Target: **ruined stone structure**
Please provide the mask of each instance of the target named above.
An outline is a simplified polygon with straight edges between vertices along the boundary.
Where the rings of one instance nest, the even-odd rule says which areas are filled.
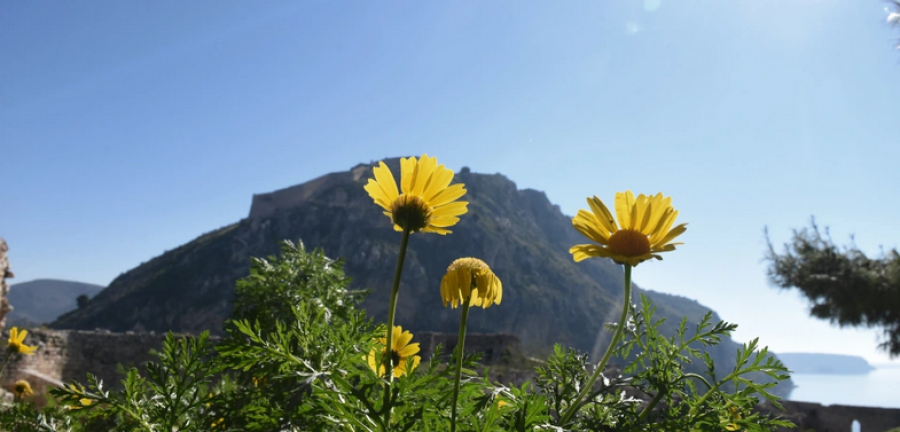
[[[760,411],[774,415],[779,415],[793,422],[798,427],[794,429],[782,429],[781,431],[795,430],[804,431],[813,430],[817,432],[850,432],[854,420],[859,422],[860,430],[864,432],[884,432],[892,428],[900,427],[900,409],[880,408],[839,405],[824,405],[816,403],[793,401],[780,401],[785,411],[781,411],[767,403],[761,407]]]
[[[43,394],[50,387],[76,380],[83,383],[87,381],[86,374],[91,373],[101,380],[106,388],[120,388],[122,376],[116,366],[120,364],[127,369],[133,366],[144,372],[143,364],[157,358],[149,352],[161,348],[166,335],[149,332],[137,332],[115,333],[107,331],[53,330],[30,330],[25,344],[39,347],[33,355],[14,356],[2,378],[0,387],[10,388],[17,379],[25,379],[30,382],[36,394]],[[513,335],[501,334],[467,335],[466,352],[484,352],[483,365],[503,364],[492,376],[500,382],[524,382],[532,377],[527,373],[506,365],[521,365],[524,361],[520,341]],[[424,360],[429,360],[438,344],[444,345],[444,353],[452,352],[456,344],[456,335],[437,333],[421,332],[416,334],[416,341],[420,342],[421,354]],[[211,342],[215,343],[219,338],[211,337]],[[8,332],[1,336],[8,339]]]
[[[13,310],[8,300],[8,295],[10,287],[6,280],[14,277],[13,271],[11,271],[7,255],[8,247],[7,243],[0,237],[0,331],[4,330],[6,323],[6,317],[9,312]]]
[[[489,379],[506,384],[520,385],[533,379],[535,375],[533,366],[523,353],[521,342],[514,334],[501,333],[479,334],[466,334],[465,353],[482,353],[481,364],[489,367]],[[438,345],[442,345],[441,361],[448,361],[452,352],[456,348],[458,340],[458,334],[427,332],[417,332],[413,342],[420,342],[420,354],[424,360],[431,360]]]
[[[156,358],[150,354],[150,349],[159,349],[166,335],[151,333],[113,333],[104,331],[50,330],[30,330],[25,343],[39,348],[31,355],[14,355],[0,383],[3,388],[10,388],[16,380],[23,379],[28,380],[37,395],[45,394],[47,388],[75,380],[83,383],[87,381],[86,375],[89,371],[103,381],[105,387],[118,388],[122,377],[117,371],[117,364],[121,364],[127,368],[133,366],[139,367],[148,361]],[[8,338],[8,332],[4,332],[3,339]]]
[[[348,172],[337,172],[324,175],[305,183],[263,194],[253,194],[249,218],[259,218],[268,217],[282,210],[289,209],[303,203],[318,192],[323,191],[340,184],[351,184],[358,181],[371,170],[370,166],[361,164],[355,167]],[[335,204],[343,204],[338,195]],[[346,201],[346,193],[342,198]]]

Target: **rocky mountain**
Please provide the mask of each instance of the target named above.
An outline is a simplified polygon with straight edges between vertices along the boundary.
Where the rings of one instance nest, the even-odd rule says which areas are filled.
[[[248,274],[250,257],[276,254],[282,239],[302,240],[308,248],[322,248],[328,256],[345,258],[345,272],[354,279],[353,287],[373,291],[362,306],[378,321],[386,318],[390,288],[401,237],[363,189],[374,165],[360,165],[347,172],[332,173],[291,188],[254,196],[249,218],[205,234],[120,276],[86,305],[59,318],[51,327],[63,329],[108,329],[114,331],[143,330],[195,332],[206,329],[221,333],[222,323],[229,316],[235,281]],[[474,309],[469,318],[469,333],[515,333],[529,352],[544,352],[557,342],[591,353],[602,350],[610,336],[601,326],[618,318],[622,293],[622,268],[608,260],[594,259],[575,264],[568,252],[570,245],[587,241],[571,227],[571,220],[540,191],[519,188],[501,174],[477,174],[464,167],[454,181],[466,184],[469,209],[450,235],[414,234],[410,239],[398,306],[397,323],[413,331],[456,332],[460,311],[442,307],[438,285],[449,264],[456,258],[470,256],[484,259],[504,283],[503,304],[486,310]],[[708,310],[697,302],[675,296],[645,291],[659,306],[659,313],[673,327],[685,315],[694,323]],[[722,371],[734,365],[735,343],[729,340],[712,353]],[[394,173],[399,173],[399,159],[386,161]]]
[[[77,298],[82,295],[92,297],[102,290],[103,286],[85,283],[50,279],[41,279],[12,285],[8,298],[14,309],[8,316],[8,326],[30,327],[54,321],[61,315],[77,308]]]

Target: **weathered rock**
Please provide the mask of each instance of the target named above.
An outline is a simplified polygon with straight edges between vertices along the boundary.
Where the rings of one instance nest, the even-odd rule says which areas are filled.
[[[15,277],[10,267],[7,253],[9,249],[7,243],[0,237],[0,332],[6,327],[6,316],[12,311],[12,307],[9,302],[8,295],[10,291],[10,287],[6,280]]]

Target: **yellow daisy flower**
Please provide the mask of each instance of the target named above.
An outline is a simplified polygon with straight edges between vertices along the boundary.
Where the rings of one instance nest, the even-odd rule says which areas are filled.
[[[393,326],[392,347],[390,354],[384,350],[382,356],[383,360],[389,355],[392,367],[392,376],[398,378],[411,372],[419,365],[421,358],[416,353],[420,352],[419,343],[408,343],[412,340],[413,336],[409,331],[402,331],[401,326]],[[385,375],[385,365],[376,365],[377,361],[376,349],[382,347],[386,344],[386,337],[377,339],[377,347],[372,349],[368,355],[363,358],[367,361],[369,367],[379,375]],[[412,359],[411,369],[407,370],[408,358]]]
[[[10,331],[10,336],[8,342],[8,348],[10,352],[29,355],[33,354],[37,347],[29,346],[24,344],[24,340],[28,333],[27,330],[23,330],[19,331],[17,327],[12,327]]]
[[[671,206],[671,197],[664,197],[661,192],[654,196],[639,195],[635,198],[631,191],[617,193],[615,199],[616,219],[597,196],[586,199],[592,211],[580,210],[572,220],[573,225],[581,234],[599,244],[587,244],[575,245],[569,250],[576,262],[593,257],[612,258],[617,264],[628,264],[634,266],[651,258],[662,259],[657,253],[672,251],[681,243],[669,243],[686,230],[686,223],[671,228],[679,212]]]
[[[19,380],[15,382],[13,389],[14,394],[17,399],[21,399],[21,398],[33,395],[33,391],[31,387],[29,382],[25,380]]]
[[[486,263],[479,259],[473,258],[461,258],[454,261],[449,267],[441,282],[441,295],[445,308],[449,303],[454,309],[471,295],[470,306],[481,306],[485,309],[495,303],[500,305],[502,298],[502,283],[494,274]]]
[[[452,232],[446,228],[456,224],[459,220],[458,216],[467,213],[467,202],[455,201],[467,193],[463,184],[450,185],[454,175],[453,171],[438,164],[436,158],[424,154],[418,161],[415,157],[401,158],[401,177],[400,192],[389,168],[382,161],[373,170],[375,179],[369,179],[365,189],[374,201],[385,210],[384,214],[392,219],[395,230],[401,231],[405,225],[411,232],[429,232],[444,235]]]

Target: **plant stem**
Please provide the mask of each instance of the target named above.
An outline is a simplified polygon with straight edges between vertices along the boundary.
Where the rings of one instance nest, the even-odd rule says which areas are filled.
[[[660,388],[654,397],[647,406],[643,409],[639,415],[638,419],[641,420],[645,419],[649,415],[652,410],[658,403],[661,399],[664,393]]]
[[[569,406],[560,420],[560,426],[568,423],[574,415],[580,408],[584,398],[591,393],[593,386],[597,379],[604,369],[608,361],[615,349],[623,332],[630,307],[631,301],[631,286],[632,266],[625,263],[624,270],[624,295],[622,313],[612,339],[605,353],[586,384],[576,398],[575,402]]]
[[[385,366],[386,376],[388,380],[385,387],[383,407],[385,410],[383,427],[385,431],[389,430],[391,411],[390,407],[391,387],[391,382],[393,378],[392,349],[393,337],[393,330],[396,312],[396,305],[398,300],[400,280],[405,258],[410,232],[404,224],[403,232],[398,259],[393,282],[388,314],[388,322],[385,351],[382,361]]]
[[[12,354],[12,349],[11,351],[8,347],[8,351],[3,363],[0,367],[0,377],[2,377],[3,373],[4,373]]]
[[[464,348],[466,331],[466,327],[471,296],[463,301],[461,318],[458,336],[458,342],[456,350],[457,364],[451,412],[451,432],[455,432],[456,428],[457,406],[458,397],[461,379],[461,372],[463,360]]]
[[[689,412],[689,417],[694,417],[698,412],[698,410],[709,397],[719,388],[721,384],[727,382],[731,380],[735,377],[739,375],[737,368],[733,372],[728,375],[721,380],[717,382],[711,387],[708,390],[694,405]]]

